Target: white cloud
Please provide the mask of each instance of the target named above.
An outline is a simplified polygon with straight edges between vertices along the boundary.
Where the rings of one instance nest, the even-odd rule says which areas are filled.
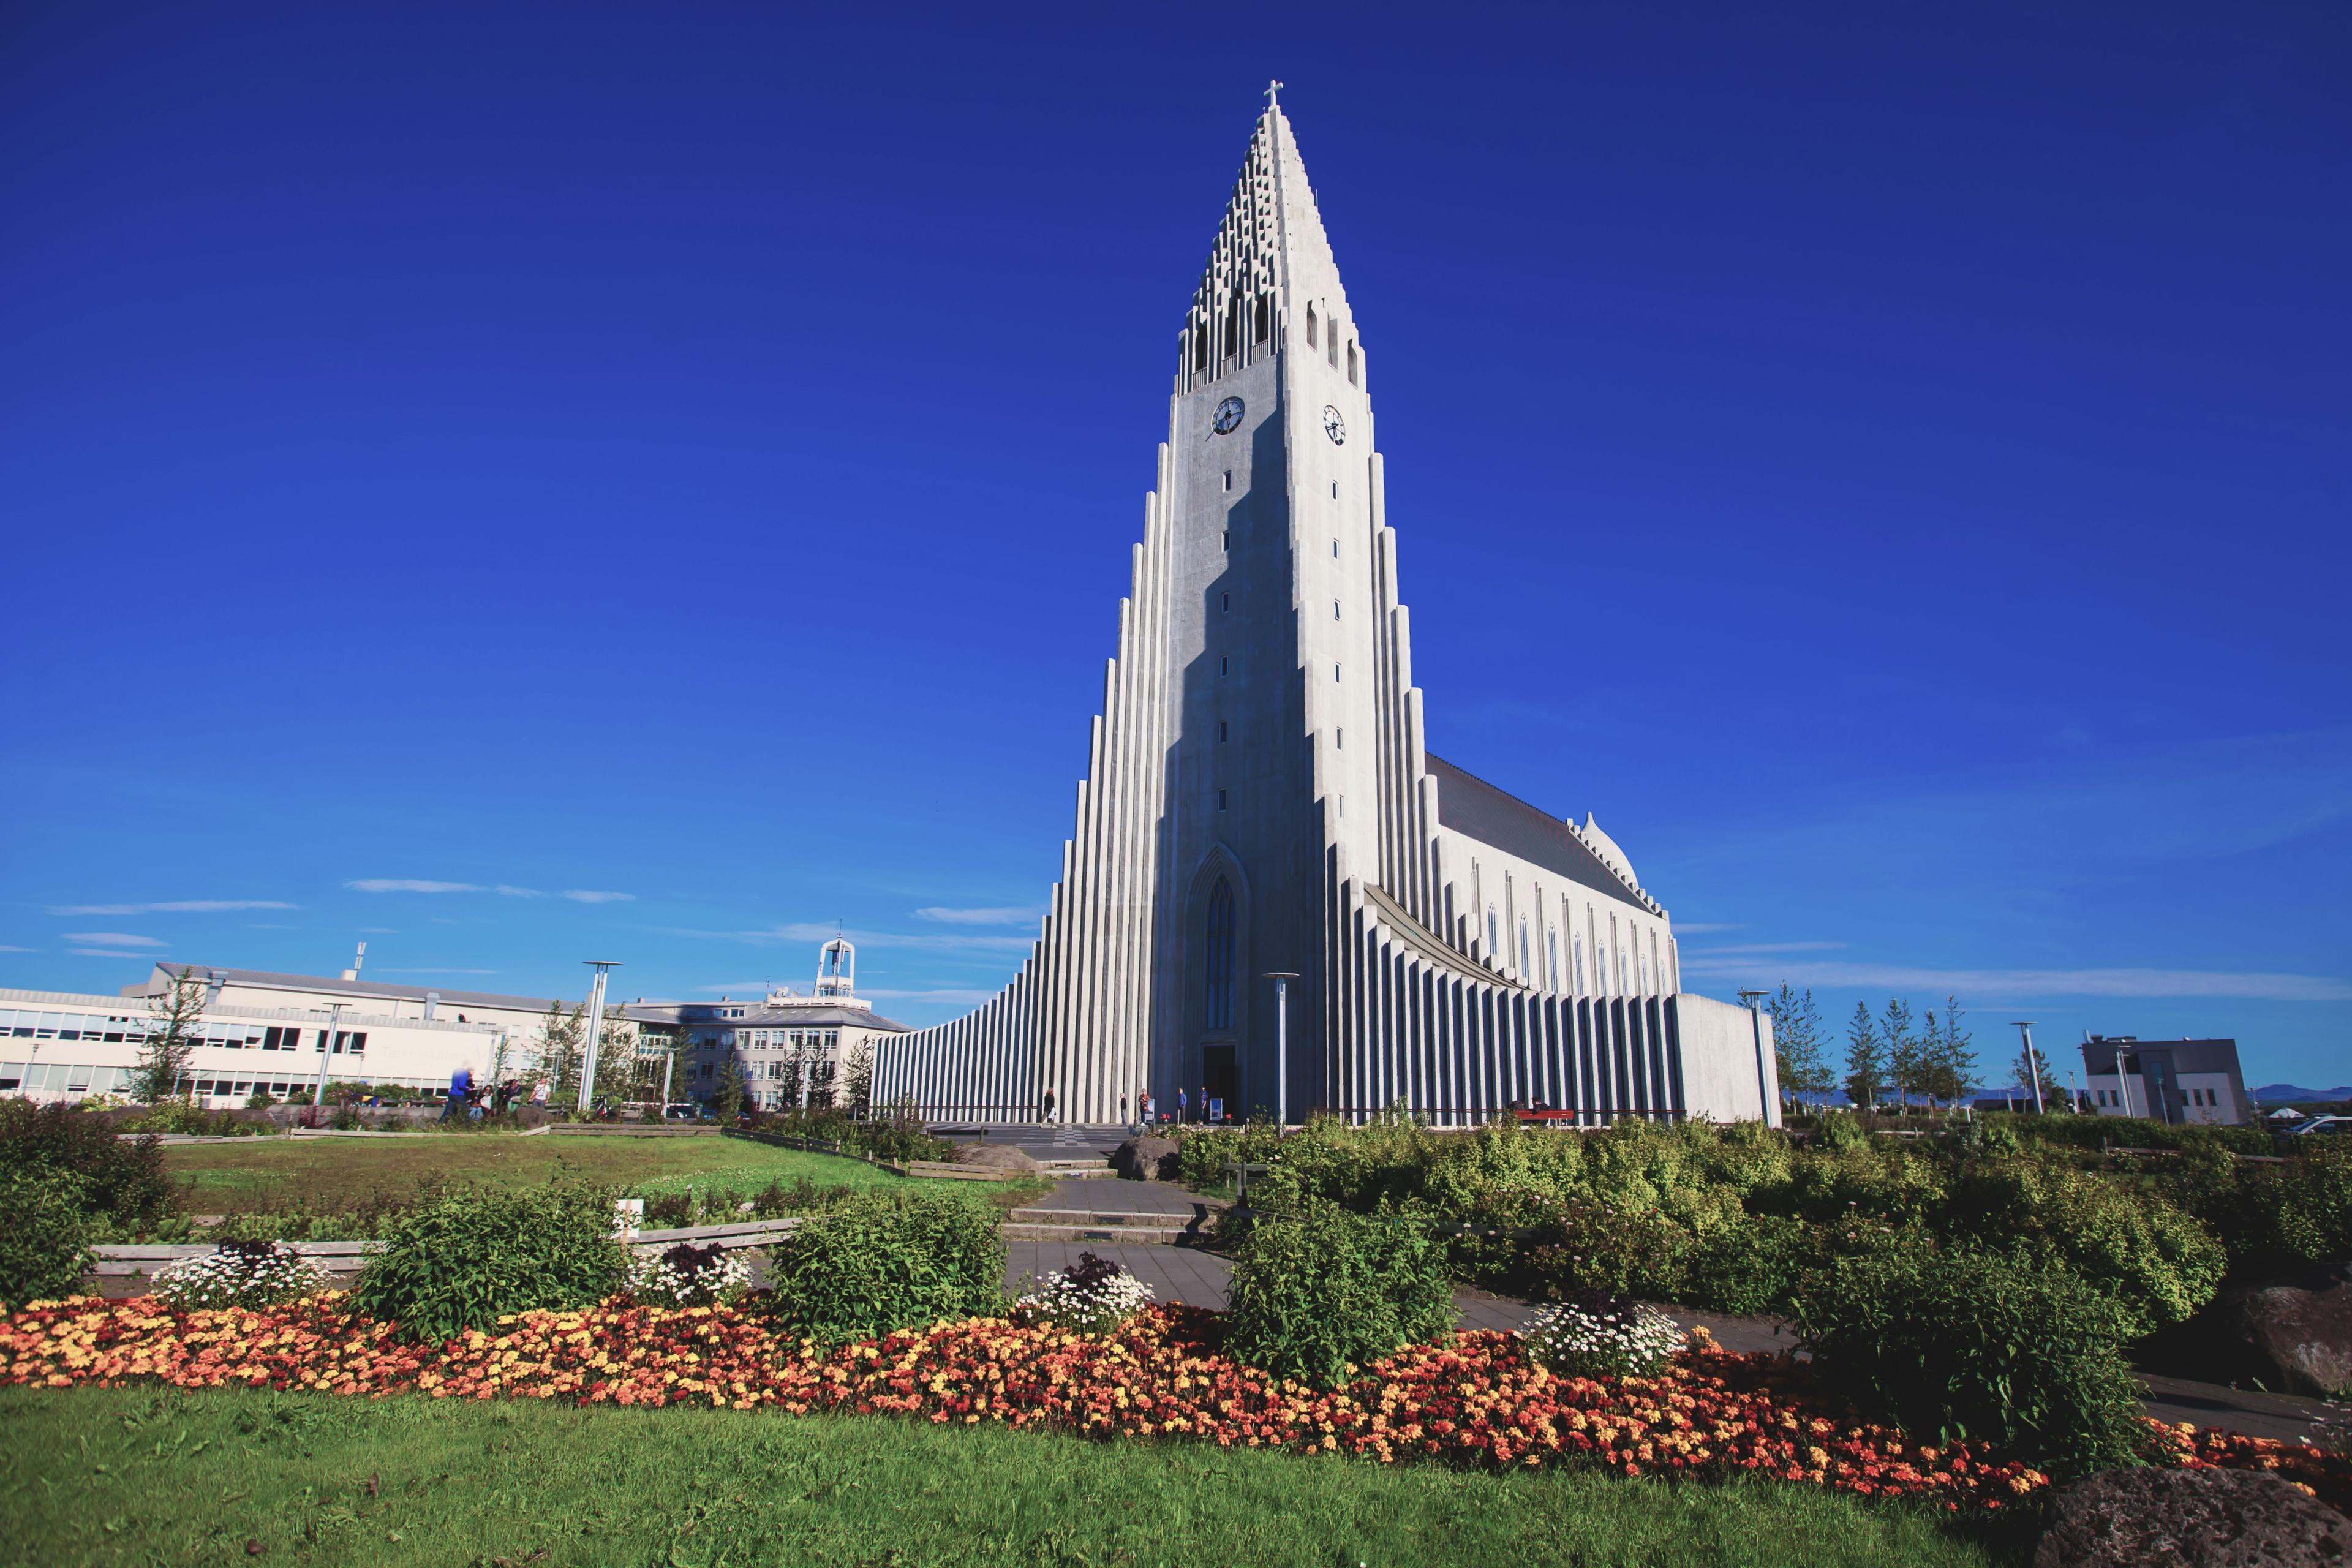
[[[68,950],[75,955],[129,960],[152,961],[154,955],[149,952],[128,952],[90,948],[76,948]]]
[[[1734,955],[1718,960],[1686,953],[1685,970],[1814,985],[1972,996],[2047,997],[2051,996],[2212,997],[2280,1001],[2352,1001],[2352,982],[2328,977],[2263,972],[2237,973],[2138,968],[2059,970],[1950,970],[1895,965],[1801,960],[1792,963],[1761,963]]]
[[[1792,942],[1773,943],[1737,944],[1692,950],[1682,949],[1684,959],[1686,963],[1696,958],[1701,959],[1712,955],[1740,955],[1827,951],[1846,948],[1847,943],[1837,942]]]
[[[945,923],[972,925],[1010,925],[1028,923],[1041,919],[1045,911],[1040,908],[1024,907],[964,908],[928,907],[916,909],[913,913],[917,919]]]
[[[633,901],[635,895],[625,892],[581,889],[569,889],[562,892],[560,896],[565,899],[586,904],[599,904],[621,901]]]
[[[59,916],[130,916],[168,912],[215,912],[257,910],[290,910],[299,907],[290,902],[265,900],[195,900],[130,904],[99,904],[49,907],[47,913]]]
[[[345,887],[368,893],[408,892],[431,894],[495,892],[508,897],[534,898],[544,896],[539,889],[503,884],[490,886],[434,879],[372,878],[346,881]]]
[[[24,947],[5,944],[0,944],[0,952],[29,952],[37,950]]]
[[[136,934],[115,932],[87,932],[83,933],[65,933],[65,941],[106,946],[112,948],[162,948],[169,945],[163,941]]]

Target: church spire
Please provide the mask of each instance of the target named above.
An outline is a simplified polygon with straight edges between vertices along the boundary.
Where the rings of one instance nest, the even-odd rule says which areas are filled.
[[[1255,362],[1268,353],[1285,330],[1300,331],[1309,302],[1325,321],[1346,315],[1344,292],[1290,123],[1278,104],[1279,80],[1265,89],[1266,106],[1260,114],[1186,319],[1180,343],[1179,389],[1185,389]]]

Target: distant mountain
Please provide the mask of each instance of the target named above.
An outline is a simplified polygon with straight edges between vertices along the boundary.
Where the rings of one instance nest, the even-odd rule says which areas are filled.
[[[2352,1099],[2352,1086],[2339,1086],[2332,1089],[2315,1089],[2289,1084],[2278,1083],[2250,1089],[2248,1092],[2252,1098],[2265,1104],[2273,1105],[2306,1101],[2341,1101]]]

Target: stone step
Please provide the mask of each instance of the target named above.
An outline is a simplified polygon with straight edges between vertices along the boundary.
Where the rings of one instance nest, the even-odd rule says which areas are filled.
[[[1198,1233],[1181,1226],[1150,1226],[1132,1225],[1101,1226],[1061,1225],[1010,1221],[1002,1226],[1001,1232],[1007,1241],[1042,1242],[1046,1241],[1073,1242],[1093,1241],[1128,1245],[1175,1245],[1196,1237]]]
[[[1190,1212],[1170,1211],[1149,1212],[1118,1210],[1109,1211],[1033,1206],[1013,1210],[1008,1218],[1014,1223],[1085,1226],[1095,1228],[1117,1227],[1181,1228],[1195,1224],[1198,1216]]]

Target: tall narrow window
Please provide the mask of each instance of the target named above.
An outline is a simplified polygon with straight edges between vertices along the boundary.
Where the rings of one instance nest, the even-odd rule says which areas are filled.
[[[1560,990],[1559,952],[1557,926],[1548,928],[1547,955],[1548,959],[1547,973],[1548,989],[1556,994]]]
[[[1339,600],[1335,600],[1333,604],[1334,616],[1335,621],[1340,619],[1341,605]]]
[[[1335,683],[1341,679],[1341,668],[1339,664],[1335,663],[1334,668],[1334,674]]]
[[[1234,1027],[1234,900],[1228,881],[1221,876],[1211,893],[1208,905],[1206,934],[1206,1027],[1211,1030],[1229,1031]]]
[[[1344,727],[1335,729],[1335,749],[1344,749]]]
[[[1532,959],[1528,923],[1523,916],[1518,922],[1517,935],[1518,948],[1518,970],[1523,981],[1531,981],[1533,977]]]
[[[1496,907],[1490,903],[1486,910],[1486,956],[1490,959],[1498,953],[1500,948],[1498,918]]]
[[[1221,656],[1220,662],[1220,676],[1229,674],[1229,657]]]
[[[1584,954],[1582,937],[1571,934],[1571,952],[1574,989],[1578,994],[1583,994],[1585,990]]]
[[[1221,788],[1216,791],[1217,809],[1222,812],[1227,809],[1227,793],[1225,789]]]
[[[1330,486],[1330,494],[1332,499],[1337,500],[1339,496],[1339,487],[1338,483],[1335,479]]]
[[[1339,541],[1336,537],[1331,540],[1332,556],[1336,561],[1339,556]]]
[[[1221,610],[1230,612],[1230,593],[1221,594]]]
[[[1221,542],[1222,547],[1229,552],[1230,547],[1230,529],[1222,531]]]
[[[1351,385],[1359,384],[1360,381],[1358,351],[1352,339],[1347,348],[1347,367],[1348,378]]]
[[[1223,489],[1229,493],[1233,488],[1233,475],[1231,470],[1224,470],[1223,474]]]
[[[1311,300],[1307,307],[1306,331],[1308,346],[1316,346],[1318,340],[1318,313]]]
[[[1271,317],[1270,296],[1260,294],[1255,301],[1253,341],[1259,343],[1266,342],[1269,336]]]
[[[1217,724],[1217,739],[1220,743],[1225,742],[1228,739],[1228,724],[1226,721],[1220,719]]]
[[[1327,333],[1327,359],[1328,363],[1335,368],[1339,365],[1339,335],[1334,323],[1332,330]]]

